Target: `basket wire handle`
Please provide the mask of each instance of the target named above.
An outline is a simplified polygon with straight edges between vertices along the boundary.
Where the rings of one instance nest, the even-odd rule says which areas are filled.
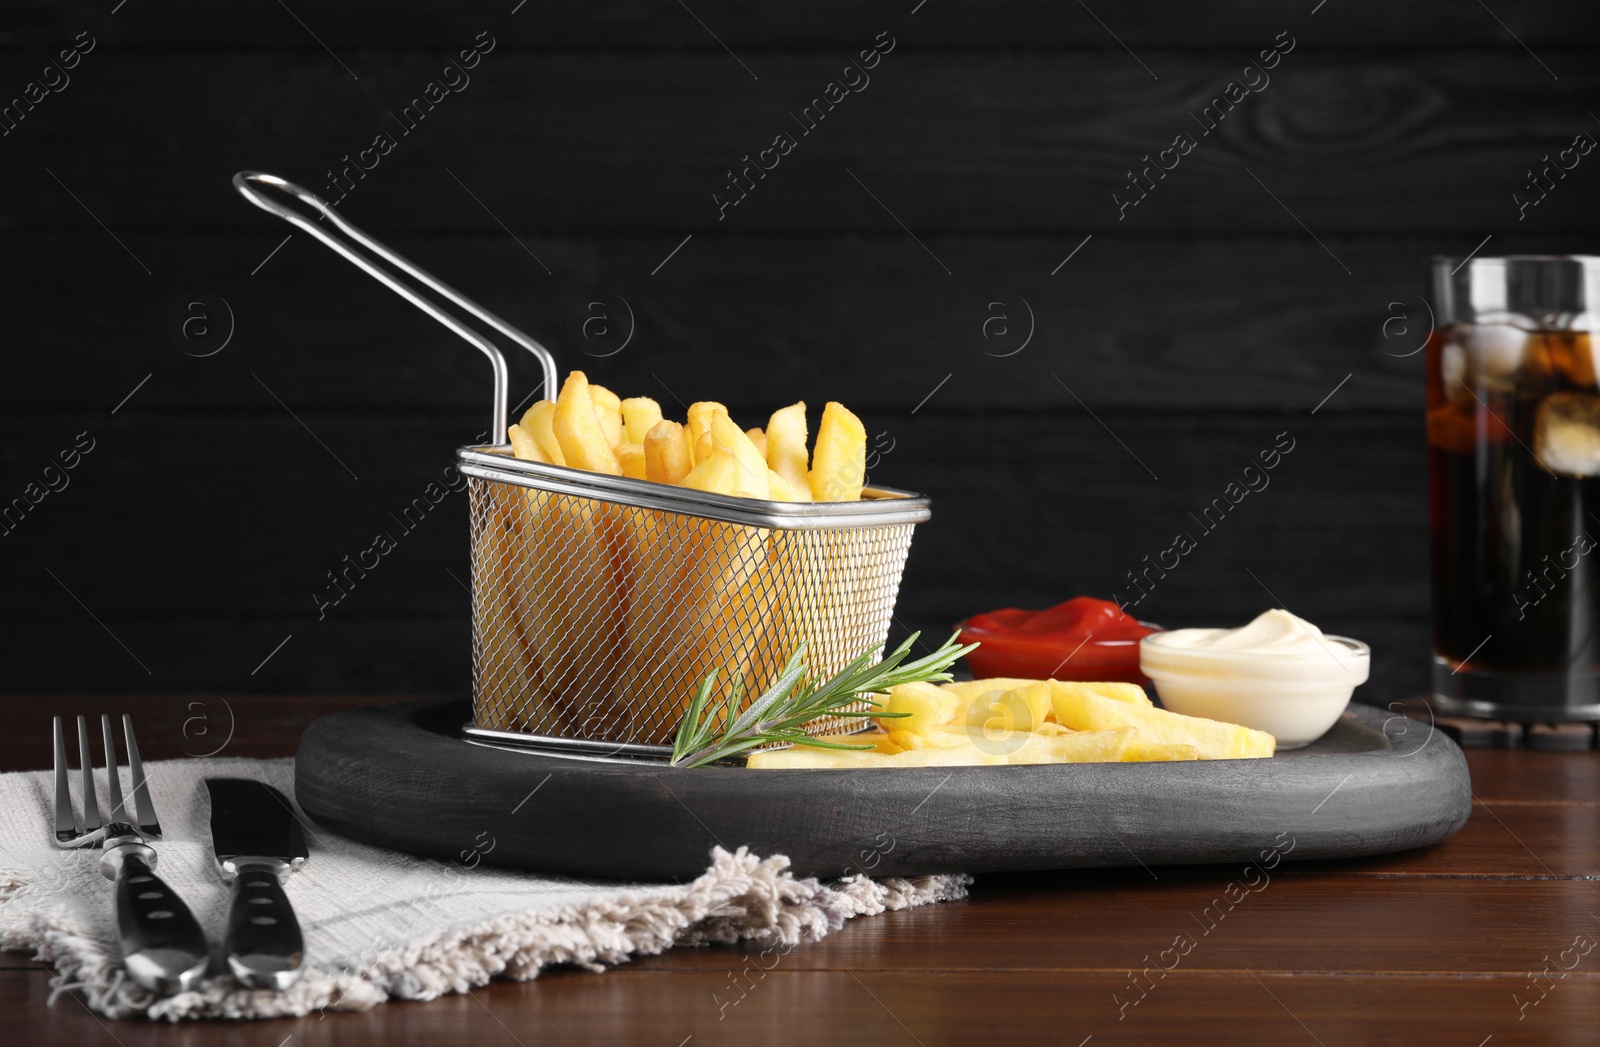
[[[325,226],[262,192],[262,188],[275,190],[313,208],[352,241],[529,351],[542,369],[544,397],[553,399],[558,386],[555,360],[543,345],[355,227],[319,196],[278,176],[256,171],[240,171],[232,179],[234,187],[247,201],[303,230],[415,306],[488,357],[494,372],[491,442],[503,442],[507,430],[508,372],[503,356],[492,342],[352,247]]]

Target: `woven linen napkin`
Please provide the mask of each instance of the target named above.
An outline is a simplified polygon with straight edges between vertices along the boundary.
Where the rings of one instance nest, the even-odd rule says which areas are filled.
[[[528,980],[553,963],[594,969],[684,944],[755,939],[786,946],[823,937],[852,917],[964,897],[971,877],[950,875],[876,881],[857,875],[829,884],[791,876],[787,858],[713,849],[706,872],[688,885],[658,885],[592,881],[503,870],[478,861],[495,845],[484,833],[462,863],[428,860],[364,845],[325,830],[299,812],[311,855],[285,886],[304,931],[307,967],[294,986],[282,993],[245,989],[225,974],[219,951],[229,897],[210,852],[209,801],[202,779],[217,776],[256,778],[293,797],[293,760],[193,759],[145,764],[164,837],[155,843],[159,874],[188,903],[213,945],[212,975],[196,990],[161,998],[126,978],[115,935],[112,884],[98,873],[99,850],[59,851],[52,846],[53,779],[49,771],[0,774],[0,948],[28,951],[57,970],[57,988],[81,989],[93,1010],[111,1017],[190,1018],[272,1018],[328,1010],[361,1010],[391,999],[424,1000],[482,985],[494,977]],[[100,774],[100,810],[110,810]]]

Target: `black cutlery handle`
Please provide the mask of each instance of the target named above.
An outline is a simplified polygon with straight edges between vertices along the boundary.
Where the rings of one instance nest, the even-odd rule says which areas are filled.
[[[230,972],[242,983],[253,987],[283,989],[292,984],[300,974],[303,957],[303,937],[295,912],[281,885],[276,867],[253,866],[240,869],[233,883],[224,950]]]
[[[124,853],[115,881],[115,911],[119,938],[125,965],[133,981],[160,994],[191,990],[198,984],[209,962],[209,952],[204,934],[188,907],[153,871],[142,855],[135,853]]]

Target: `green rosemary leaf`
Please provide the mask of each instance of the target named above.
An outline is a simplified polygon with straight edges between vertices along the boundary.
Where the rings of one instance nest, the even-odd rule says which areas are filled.
[[[869,745],[817,741],[804,733],[804,725],[823,716],[895,718],[909,714],[888,712],[868,697],[905,683],[949,681],[948,667],[978,645],[959,646],[954,635],[932,654],[904,663],[920,635],[915,633],[892,652],[873,664],[882,644],[866,650],[826,680],[813,686],[801,686],[807,670],[803,644],[792,653],[781,672],[749,706],[734,715],[745,693],[742,678],[736,677],[718,716],[710,708],[716,673],[709,673],[680,720],[670,763],[699,768],[762,746],[784,743],[853,750],[870,749]],[[867,710],[845,708],[864,701],[873,707]]]
[[[793,688],[807,668],[802,661],[805,645],[801,644],[791,656],[779,676],[760,697],[755,700],[747,710],[729,725],[728,734],[737,735],[749,728],[770,708],[788,697]]]
[[[672,758],[675,763],[685,753],[702,744],[701,717],[715,683],[717,672],[714,668],[704,679],[681,719],[674,744]]]

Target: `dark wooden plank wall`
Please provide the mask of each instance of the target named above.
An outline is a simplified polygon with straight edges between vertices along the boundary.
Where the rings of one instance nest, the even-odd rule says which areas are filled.
[[[1296,449],[1137,609],[1169,625],[1238,621],[1276,602],[1377,649],[1368,701],[1397,699],[1425,687],[1429,617],[1421,358],[1373,335],[1388,302],[1425,291],[1425,259],[1473,250],[1592,250],[1600,218],[1600,161],[1587,161],[1521,221],[1512,197],[1541,158],[1600,128],[1599,17],[1572,0],[1464,5],[1201,3],[878,3],[576,2],[241,4],[17,1],[0,18],[0,105],[86,30],[96,45],[0,142],[1,501],[19,495],[83,431],[95,447],[0,543],[0,689],[8,691],[449,691],[467,686],[465,497],[452,494],[321,621],[312,596],[344,556],[365,548],[485,425],[488,384],[481,358],[300,233],[262,264],[289,231],[234,196],[227,178],[243,167],[273,171],[321,190],[331,169],[387,131],[396,144],[350,191],[341,209],[624,394],[723,399],[747,425],[794,397],[854,405],[887,447],[873,477],[934,494],[937,514],[918,534],[898,614],[905,626],[938,630],[975,609],[1124,591],[1125,578],[1283,432]],[[568,307],[597,288],[625,296],[637,317],[634,339],[614,357],[587,356],[567,338]],[[169,304],[194,288],[225,297],[237,321],[228,347],[204,359],[181,353],[165,333]],[[1022,352],[997,358],[972,338],[972,311],[1000,295],[1028,301],[1036,331]],[[883,32],[895,47],[810,135],[791,119]],[[798,144],[724,219],[714,199],[730,167],[786,131]],[[396,117],[482,31],[495,46],[408,135]],[[1112,194],[1180,132],[1198,144],[1122,218]],[[1264,48],[1294,45],[1210,134],[1197,119]],[[534,370],[514,358],[514,399],[532,389]]]

